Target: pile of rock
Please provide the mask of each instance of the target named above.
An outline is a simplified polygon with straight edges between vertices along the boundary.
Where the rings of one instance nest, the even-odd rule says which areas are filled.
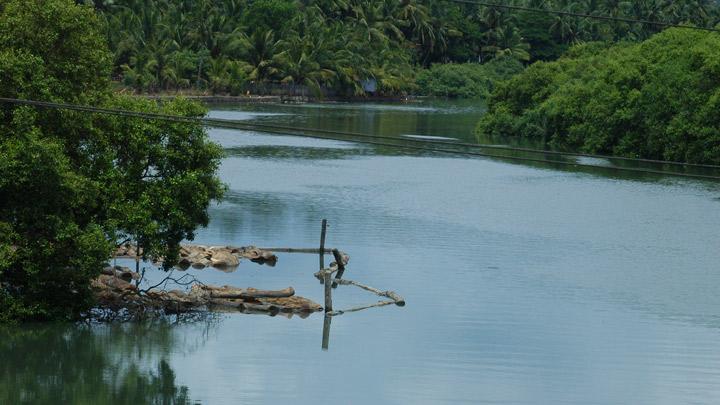
[[[153,312],[162,313],[179,313],[208,310],[215,311],[236,311],[246,313],[263,313],[274,315],[279,313],[304,315],[322,310],[322,306],[304,297],[295,296],[295,291],[291,287],[281,290],[259,290],[252,288],[243,289],[229,286],[218,287],[199,284],[193,285],[189,291],[173,290],[159,290],[141,291],[132,281],[140,279],[140,275],[127,268],[117,266],[104,269],[102,274],[91,282],[100,308],[116,311],[127,311],[131,313],[145,314]]]
[[[277,256],[271,252],[259,249],[253,246],[245,247],[219,246],[187,245],[183,245],[180,251],[180,260],[178,264],[182,268],[186,268],[190,267],[197,268],[213,267],[220,268],[229,268],[238,266],[241,259],[248,259],[254,262],[274,266],[277,261]]]
[[[277,261],[277,256],[271,252],[257,248],[253,246],[243,247],[191,245],[181,245],[178,267],[184,269],[191,267],[198,269],[209,267],[224,269],[237,267],[242,259],[248,259],[254,262],[274,266]],[[115,257],[122,258],[134,258],[138,256],[138,251],[134,245],[127,244],[119,247],[116,252]],[[155,261],[161,263],[164,259],[160,258]]]

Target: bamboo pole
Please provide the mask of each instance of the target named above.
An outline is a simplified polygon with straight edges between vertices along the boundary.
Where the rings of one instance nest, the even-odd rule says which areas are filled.
[[[327,221],[326,219],[322,219],[321,226],[321,233],[319,251],[318,249],[319,255],[319,267],[321,270],[325,267],[324,264],[325,243],[327,227]]]
[[[324,309],[326,313],[332,311],[332,301],[331,274],[333,274],[329,271],[327,269],[324,273],[324,288],[325,307]]]
[[[405,300],[399,295],[392,291],[382,291],[377,289],[351,280],[343,279],[336,279],[336,283],[343,285],[353,285],[365,290],[372,292],[379,296],[386,297],[392,299],[396,305],[401,306],[405,306]]]
[[[326,351],[327,351],[329,346],[330,332],[331,321],[332,317],[328,314],[327,313],[324,317],[323,328],[322,345],[322,349]]]

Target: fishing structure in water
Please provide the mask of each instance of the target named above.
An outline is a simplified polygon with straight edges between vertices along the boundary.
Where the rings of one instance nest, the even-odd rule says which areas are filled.
[[[325,311],[323,338],[323,348],[327,348],[331,317],[375,307],[391,305],[404,306],[406,300],[393,291],[385,291],[354,281],[342,278],[349,262],[349,256],[335,248],[326,248],[327,220],[322,220],[320,248],[270,248],[219,246],[185,245],[181,247],[179,264],[161,281],[147,288],[140,288],[145,276],[145,270],[140,271],[139,264],[142,251],[130,244],[120,246],[115,253],[115,258],[136,259],[136,271],[120,266],[109,266],[91,283],[99,303],[91,315],[98,320],[140,319],[151,316],[191,314],[204,311],[275,315],[282,314],[289,316],[296,314],[304,318],[315,312]],[[314,274],[324,286],[324,306],[307,298],[295,295],[295,289],[291,287],[280,290],[263,290],[230,286],[214,286],[205,284],[193,276],[187,273],[177,278],[173,277],[175,270],[182,271],[192,268],[197,269],[211,267],[223,270],[234,269],[245,259],[260,264],[273,266],[279,261],[274,252],[310,254],[318,254],[320,270]],[[374,303],[340,310],[334,310],[332,300],[333,290],[340,285],[358,287],[386,299]],[[165,290],[165,286],[170,283],[182,286],[186,289]],[[326,254],[331,254],[335,260],[326,268],[324,262]],[[159,258],[156,263],[161,263],[163,259]]]

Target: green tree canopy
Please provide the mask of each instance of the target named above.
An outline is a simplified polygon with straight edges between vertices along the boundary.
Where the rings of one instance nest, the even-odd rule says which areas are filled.
[[[214,199],[221,198],[223,188],[215,174],[221,154],[219,147],[211,143],[200,125],[160,122],[60,110],[48,110],[4,104],[0,108],[0,217],[0,319],[73,318],[93,304],[88,282],[98,274],[117,243],[125,239],[136,241],[142,246],[147,257],[168,256],[167,267],[173,264],[180,240],[193,238],[195,227],[208,224],[207,206]],[[132,110],[200,117],[206,112],[198,105],[181,99],[163,104],[114,95],[110,87],[111,58],[103,37],[103,25],[91,7],[77,5],[71,0],[13,0],[2,2],[0,17],[0,96],[51,101],[74,102]]]
[[[517,76],[499,86],[490,99],[489,110],[478,125],[478,131],[482,136],[499,137],[522,137],[539,140],[557,148],[626,156],[700,163],[720,164],[720,34],[682,29],[669,29],[641,43],[625,43],[611,46],[604,44],[587,44],[575,47],[557,61],[536,63]]]
[[[383,94],[412,90],[414,68],[443,63],[475,63],[510,57],[526,63],[556,59],[571,45],[592,41],[644,40],[662,29],[656,25],[613,21],[546,13],[538,13],[438,0],[214,0],[180,1],[94,0],[107,22],[107,35],[114,58],[114,75],[139,92],[152,92],[193,88],[207,91],[239,93],[243,88],[254,89],[248,82],[305,84],[332,90],[341,94],[363,94],[361,82],[370,78],[376,79]],[[574,1],[558,0],[513,0],[505,4],[574,13],[713,27],[718,21],[720,8],[715,0]]]

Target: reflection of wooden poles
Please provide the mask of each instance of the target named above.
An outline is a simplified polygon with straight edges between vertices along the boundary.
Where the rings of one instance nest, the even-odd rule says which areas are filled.
[[[265,250],[273,252],[288,253],[301,253],[316,254],[320,253],[320,250],[316,248],[294,248],[274,247],[276,248],[270,247],[272,248],[258,248],[261,250]],[[332,253],[332,249],[325,248],[324,253],[328,254]]]
[[[351,280],[341,279],[336,279],[336,283],[343,285],[353,285],[365,290],[372,292],[379,296],[386,297],[392,299],[395,304],[399,306],[404,306],[405,302],[404,298],[392,291],[382,291],[377,289]]]
[[[330,331],[331,321],[332,317],[328,314],[327,313],[324,317],[323,328],[322,345],[322,349],[324,350],[328,350],[329,345]]]
[[[380,307],[395,304],[397,303],[394,301],[380,301],[376,303],[368,305],[355,307],[348,309],[329,312],[326,316],[334,316],[341,315],[348,312],[354,312],[359,311],[370,308],[376,307]]]

